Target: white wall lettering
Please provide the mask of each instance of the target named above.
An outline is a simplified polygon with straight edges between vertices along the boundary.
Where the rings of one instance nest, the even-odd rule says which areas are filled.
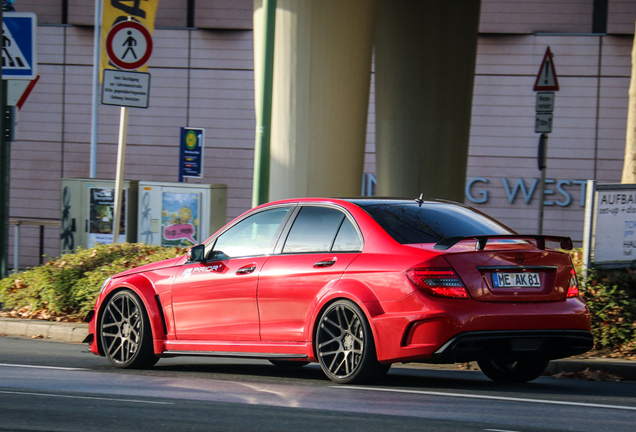
[[[578,191],[581,208],[585,205],[585,191],[587,180],[546,179],[544,190],[544,205],[566,207],[571,205],[573,201],[573,195],[576,197]],[[509,202],[514,205],[520,204],[520,197],[526,205],[531,204],[534,198],[539,196],[539,178],[527,179],[519,178],[515,179],[501,178],[501,185]],[[490,178],[480,177],[473,177],[468,180],[465,189],[466,198],[471,202],[477,204],[483,204],[488,202],[495,186],[498,182],[491,182]]]

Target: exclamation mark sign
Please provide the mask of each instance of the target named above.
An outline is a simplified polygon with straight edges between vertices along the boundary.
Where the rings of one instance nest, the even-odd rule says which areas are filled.
[[[550,47],[547,48],[536,76],[534,87],[533,86],[534,91],[559,91],[559,86],[556,71],[556,67],[553,62],[553,59]]]

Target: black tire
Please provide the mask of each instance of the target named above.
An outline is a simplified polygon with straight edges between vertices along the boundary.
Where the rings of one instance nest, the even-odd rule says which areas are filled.
[[[299,368],[309,364],[311,362],[303,361],[287,360],[269,359],[270,363],[277,367],[284,368]]]
[[[372,333],[368,322],[362,310],[353,302],[346,300],[339,300],[328,306],[326,310],[320,316],[315,332],[315,346],[316,354],[323,372],[333,381],[340,384],[351,383],[365,383],[371,381],[384,371],[388,371],[387,365],[382,365],[378,362]]]
[[[113,295],[104,306],[99,323],[99,335],[102,349],[108,360],[115,366],[121,368],[142,369],[152,367],[158,360],[153,350],[153,340],[151,328],[147,313],[142,302],[134,292],[127,290],[122,290]]]
[[[479,360],[478,365],[484,374],[493,381],[501,383],[520,383],[532,381],[542,375],[548,366],[549,360],[541,358],[523,358],[521,359],[499,359]]]

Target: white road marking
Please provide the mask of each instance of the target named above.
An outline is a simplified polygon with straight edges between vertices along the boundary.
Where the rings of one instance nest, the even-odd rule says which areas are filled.
[[[90,369],[80,368],[58,367],[48,366],[28,365],[10,364],[6,364],[0,363],[0,367],[11,367],[24,368],[47,369],[59,370],[70,371],[86,371]]]
[[[20,395],[31,396],[37,396],[55,398],[83,399],[88,400],[112,401],[115,402],[125,402],[147,404],[173,405],[176,403],[170,402],[151,401],[128,399],[109,398],[99,397],[82,396],[68,395],[57,394],[41,393],[23,392],[9,391],[1,391],[0,389],[0,394]]]
[[[360,390],[386,392],[402,393],[426,395],[464,398],[473,399],[480,399],[519,402],[543,404],[560,405],[583,407],[621,410],[632,411],[636,411],[636,407],[631,406],[609,405],[578,402],[562,401],[538,399],[516,398],[499,396],[479,395],[470,395],[466,394],[426,391],[382,388],[372,387],[344,386],[332,386],[330,387],[345,390],[351,389]]]

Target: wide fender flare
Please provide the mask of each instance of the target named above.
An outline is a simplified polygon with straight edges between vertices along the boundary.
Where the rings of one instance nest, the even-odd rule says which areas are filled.
[[[318,319],[326,308],[332,303],[336,301],[345,299],[351,301],[360,307],[370,325],[376,345],[378,340],[373,318],[385,313],[380,302],[370,287],[358,280],[352,279],[341,279],[327,290],[323,290],[318,297],[312,309],[311,317],[305,330],[312,344],[312,351],[315,355],[314,337]]]
[[[135,274],[120,279],[116,279],[111,285],[109,291],[104,298],[108,299],[113,296],[116,292],[126,289],[135,292],[142,301],[148,315],[153,336],[153,340],[166,340],[164,316],[157,298],[157,293],[153,284],[147,277],[141,274]],[[97,322],[99,322],[106,300],[100,309],[100,315]]]

